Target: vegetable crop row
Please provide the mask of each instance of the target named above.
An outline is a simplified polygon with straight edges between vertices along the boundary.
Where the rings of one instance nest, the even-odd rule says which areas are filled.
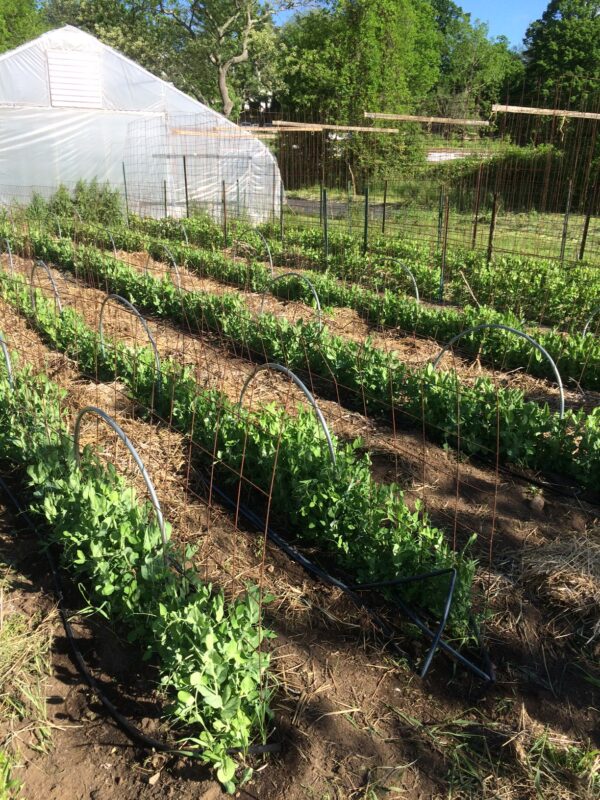
[[[467,306],[463,309],[425,306],[388,289],[377,292],[353,283],[343,283],[328,274],[315,273],[311,279],[322,304],[353,308],[372,325],[394,328],[435,339],[442,345],[461,332],[481,324],[500,324],[527,331],[553,357],[564,381],[572,379],[583,389],[600,390],[600,339],[592,334],[569,334],[554,330],[524,328],[522,320],[509,313],[500,313],[490,308],[476,308]],[[313,299],[310,290],[303,282],[293,278],[286,278],[273,283],[270,271],[257,261],[247,265],[237,262],[214,250],[200,249],[173,241],[157,240],[122,227],[110,233],[117,248],[132,251],[146,250],[157,260],[169,261],[164,247],[166,243],[176,262],[201,275],[258,292],[270,292],[277,296],[309,302]],[[553,379],[554,374],[547,360],[525,340],[503,330],[494,329],[465,335],[460,342],[460,351],[479,356],[490,364],[501,364],[504,369],[522,369],[535,376]],[[92,226],[84,228],[78,226],[76,235],[107,249],[113,243],[105,230]],[[157,220],[151,227],[163,231]]]
[[[341,399],[350,406],[393,417],[396,423],[422,427],[432,439],[460,447],[463,453],[498,457],[503,462],[511,462],[549,474],[566,476],[587,487],[597,487],[600,474],[600,407],[588,413],[568,411],[562,419],[547,406],[526,401],[521,390],[500,388],[487,378],[478,378],[472,386],[462,384],[455,372],[436,371],[430,366],[410,370],[392,353],[386,353],[369,344],[359,345],[323,331],[314,322],[300,322],[295,325],[266,313],[256,319],[237,295],[220,296],[202,292],[180,291],[168,278],[158,279],[138,271],[91,246],[72,247],[72,242],[33,232],[29,240],[35,255],[53,262],[80,275],[92,275],[111,290],[124,296],[143,310],[178,323],[216,331],[222,339],[255,354],[257,358],[281,362],[294,371],[307,371],[323,380],[325,386],[333,377]],[[27,243],[14,237],[12,242],[22,248]]]
[[[490,264],[480,251],[449,248],[445,257],[445,302],[461,305],[472,303],[472,298],[460,274],[461,269],[480,304],[532,321],[580,332],[589,316],[600,304],[600,270],[583,262],[566,267],[555,260],[505,255],[494,257]],[[412,291],[405,272],[387,258],[401,260],[415,275],[422,298],[437,303],[440,283],[441,252],[424,243],[402,237],[375,237],[370,242],[370,253],[362,255],[362,239],[352,234],[333,231],[329,233],[327,263],[324,258],[323,234],[320,229],[288,228],[285,233],[285,245],[281,245],[278,227],[268,224],[259,228],[269,240],[275,261],[289,266],[300,263],[307,268],[328,272],[344,279],[358,281],[378,291],[393,290]],[[205,247],[223,247],[223,229],[213,221],[201,217],[183,221],[189,241]],[[169,219],[159,220],[135,218],[133,224],[136,230],[173,239],[182,239],[183,235],[179,222]],[[239,235],[262,251],[263,245],[258,237],[242,224]]]
[[[61,563],[85,591],[86,600],[114,623],[142,650],[144,659],[154,659],[159,666],[161,686],[174,697],[168,710],[175,721],[185,725],[186,737],[180,744],[217,769],[217,777],[229,791],[235,790],[237,762],[228,751],[231,747],[245,750],[259,731],[264,731],[270,693],[264,686],[269,657],[259,650],[261,641],[272,634],[260,625],[259,589],[253,587],[233,602],[226,601],[223,593],[200,581],[190,568],[176,573],[165,561],[161,535],[152,506],[139,502],[134,489],[127,486],[112,465],[103,466],[87,447],[78,468],[73,453],[73,440],[68,431],[68,419],[63,407],[64,392],[48,379],[26,367],[15,371],[12,388],[3,369],[0,379],[0,463],[20,475],[26,489],[30,511],[47,524],[50,542],[60,546]],[[9,293],[24,306],[26,294],[14,284]],[[170,542],[168,552],[179,561],[192,556],[192,550],[179,554]]]
[[[260,509],[261,497],[270,496],[270,509],[301,542],[318,546],[329,560],[361,582],[390,581],[400,576],[456,567],[459,576],[450,620],[456,631],[465,634],[471,606],[471,589],[475,563],[465,556],[454,553],[440,530],[431,526],[423,513],[409,509],[397,484],[380,485],[371,478],[369,457],[358,452],[359,442],[342,446],[336,442],[336,464],[332,464],[327,444],[311,411],[302,410],[293,418],[271,405],[251,413],[232,405],[223,393],[199,389],[189,370],[168,359],[163,360],[160,381],[160,391],[156,397],[153,352],[147,348],[131,348],[119,342],[101,350],[99,337],[74,310],[66,307],[61,315],[52,301],[37,290],[35,309],[22,276],[3,276],[3,297],[25,314],[52,346],[76,360],[82,372],[104,379],[120,378],[143,409],[154,405],[157,414],[192,439],[197,466],[212,470],[217,480],[227,488],[236,489],[241,475],[250,475],[252,485],[262,490],[262,495],[251,500]],[[439,615],[448,588],[441,578],[425,584],[414,583],[405,588],[402,596]]]

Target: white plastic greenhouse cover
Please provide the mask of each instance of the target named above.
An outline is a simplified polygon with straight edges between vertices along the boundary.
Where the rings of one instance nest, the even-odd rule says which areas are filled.
[[[224,197],[233,213],[247,214],[254,223],[278,215],[281,196],[281,181],[276,161],[267,147],[247,131],[152,74],[92,36],[70,26],[64,26],[0,56],[0,202],[26,201],[34,190],[49,196],[61,183],[72,188],[79,179],[105,181],[124,190],[124,167],[131,210],[159,217],[166,213],[180,217],[186,212],[184,180],[187,176],[189,202],[220,216]],[[182,156],[186,156],[185,177]]]

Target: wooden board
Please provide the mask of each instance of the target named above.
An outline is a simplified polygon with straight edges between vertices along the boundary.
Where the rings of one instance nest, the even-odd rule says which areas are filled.
[[[285,129],[289,132],[295,130],[316,131],[330,130],[346,132],[387,133],[391,133],[395,134],[401,132],[396,128],[381,128],[361,126],[332,125],[328,124],[310,124],[281,121],[273,121],[273,125],[280,129]]]
[[[600,113],[583,112],[567,110],[562,110],[542,108],[513,106],[508,105],[494,104],[492,107],[492,113],[502,113],[523,114],[539,116],[548,116],[576,118],[594,120],[600,120]]]
[[[417,122],[429,124],[441,124],[450,125],[469,126],[486,127],[490,125],[489,121],[483,120],[467,119],[440,117],[425,116],[401,114],[393,114],[373,112],[368,112],[364,111],[364,117],[370,119],[393,120],[411,122]]]

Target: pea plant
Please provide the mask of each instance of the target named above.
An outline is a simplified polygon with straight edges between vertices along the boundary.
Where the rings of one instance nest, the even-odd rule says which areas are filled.
[[[455,298],[463,307],[422,305],[404,293],[410,291],[404,271],[387,262],[379,269],[370,267],[364,275],[364,262],[354,271],[352,258],[345,258],[343,273],[329,266],[325,272],[314,271],[310,278],[323,305],[353,308],[372,326],[395,329],[434,339],[442,345],[461,332],[481,324],[501,324],[528,332],[553,358],[565,382],[571,379],[584,389],[596,390],[600,388],[600,341],[596,336],[575,331],[571,333],[528,325],[524,316],[518,316],[509,309],[516,306],[522,315],[532,306],[529,294],[537,281],[529,282],[530,268],[517,269],[518,281],[509,272],[505,281],[522,299],[521,305],[506,302],[506,310],[500,312],[489,306],[472,307],[470,295]],[[273,284],[271,273],[259,260],[243,264],[206,245],[209,229],[202,238],[205,249],[172,241],[168,242],[169,250],[178,264],[209,278],[257,292],[269,292],[278,296],[310,303],[314,300],[306,284],[290,276]],[[477,356],[487,363],[507,369],[521,369],[537,377],[554,379],[553,372],[547,360],[525,340],[502,330],[489,330],[483,333],[469,334],[461,340],[461,351]],[[165,240],[155,238],[146,231],[175,234],[172,223],[164,220],[144,220],[141,232],[123,227],[111,232],[92,226],[73,228],[78,236],[105,248],[111,246],[110,235],[121,249],[136,251],[144,248],[157,260],[165,258]],[[439,277],[428,267],[425,274],[418,272],[421,292],[433,299],[437,296]],[[293,264],[292,251],[278,250],[278,242],[273,242],[274,253],[281,263]],[[554,295],[547,295],[548,285],[536,289],[548,307]],[[570,293],[565,296],[571,308],[582,299]],[[317,262],[316,257],[305,265],[311,268]],[[556,293],[564,292],[564,286],[557,286]],[[377,290],[364,285],[366,277],[368,285],[375,285]],[[528,294],[520,291],[525,282]],[[490,268],[486,266],[482,270],[491,274]],[[456,291],[466,289],[462,284]],[[252,240],[252,231],[246,237]]]
[[[251,483],[263,489],[261,496],[248,499],[261,511],[260,500],[271,493],[271,509],[300,542],[316,545],[337,569],[347,570],[358,582],[378,582],[455,566],[458,576],[450,622],[458,635],[467,636],[475,562],[465,553],[453,553],[442,531],[432,526],[420,509],[410,512],[397,485],[379,485],[371,476],[369,455],[360,453],[360,441],[342,446],[336,442],[337,459],[334,467],[324,439],[311,412],[301,410],[293,417],[269,405],[256,414],[235,408],[222,392],[200,390],[189,370],[166,358],[162,364],[161,389],[157,410],[161,418],[169,418],[174,427],[193,438],[198,467],[215,471],[222,486],[236,488],[241,475],[252,475]],[[4,296],[17,298],[18,307],[34,323],[48,342],[78,362],[81,368],[106,378],[119,376],[143,409],[155,401],[152,351],[148,348],[135,349],[115,343],[101,351],[98,337],[74,310],[67,308],[59,315],[52,301],[40,293],[34,308],[18,277],[9,286],[4,278]],[[447,587],[441,579],[430,584],[410,583],[402,595],[436,616],[442,613]]]
[[[175,322],[196,325],[199,330],[214,331],[236,351],[241,344],[245,352],[286,364],[291,370],[308,372],[325,383],[334,378],[339,389],[339,399],[348,406],[386,417],[393,413],[396,423],[408,428],[423,424],[431,440],[461,447],[464,454],[495,457],[497,450],[501,461],[535,469],[551,476],[562,474],[585,486],[596,487],[600,474],[600,459],[594,443],[597,436],[600,410],[567,412],[562,419],[547,406],[527,401],[520,390],[496,387],[488,378],[480,377],[471,385],[462,384],[456,373],[425,367],[411,370],[393,354],[387,353],[368,342],[362,345],[320,330],[317,323],[300,321],[296,325],[267,313],[255,318],[238,295],[180,291],[168,278],[158,279],[142,273],[90,246],[74,249],[69,242],[32,232],[29,242],[36,254],[80,275],[91,275],[144,310]]]
[[[226,601],[222,591],[200,581],[191,567],[176,571],[165,561],[161,536],[151,505],[139,501],[134,490],[128,487],[112,465],[103,466],[88,448],[83,453],[80,468],[76,465],[63,407],[64,395],[53,382],[26,367],[15,372],[13,389],[4,375],[0,379],[0,458],[4,466],[12,468],[23,482],[30,512],[45,523],[49,541],[60,548],[61,564],[84,590],[86,601],[126,632],[129,641],[141,649],[144,659],[153,659],[159,667],[161,687],[172,697],[168,712],[181,729],[179,747],[215,767],[218,779],[230,793],[236,789],[237,751],[243,755],[258,734],[265,738],[270,691],[265,678],[270,658],[260,645],[273,635],[260,624],[259,590],[253,586],[234,601]],[[181,553],[169,542],[169,556],[181,563],[193,553]]]

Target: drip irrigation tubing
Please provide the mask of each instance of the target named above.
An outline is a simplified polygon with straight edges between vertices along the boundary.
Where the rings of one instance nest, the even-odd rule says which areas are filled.
[[[54,559],[48,547],[43,546],[50,567],[59,613],[71,650],[73,660],[82,677],[114,721],[130,740],[146,749],[169,754],[174,756],[198,759],[202,757],[202,750],[192,751],[177,748],[166,742],[147,735],[122,714],[108,697],[99,682],[91,673],[79,648],[76,636],[70,623],[65,605],[62,582]],[[42,538],[37,527],[31,517],[5,479],[0,474],[0,490],[10,502],[19,517],[41,542]],[[252,745],[247,748],[228,748],[227,753],[233,755],[241,753],[258,754],[274,753],[281,751],[281,743],[275,742],[262,745]]]
[[[313,562],[291,545],[278,533],[267,525],[266,530],[267,537],[293,561],[298,564],[313,577],[344,592],[358,607],[366,610],[377,627],[400,656],[407,659],[407,653],[401,649],[395,640],[396,632],[374,609],[372,605],[358,595],[357,591],[380,588],[385,585],[395,584],[399,581],[392,581],[376,584],[351,584],[335,577]],[[425,677],[436,649],[440,649],[487,684],[495,683],[495,670],[487,652],[481,643],[479,633],[472,618],[470,623],[479,645],[483,663],[483,669],[476,665],[441,638],[445,618],[437,631],[432,631],[412,608],[397,597],[393,602],[422,633],[433,641],[420,673],[420,677]],[[219,487],[212,483],[212,492],[217,495],[225,507],[237,509],[252,526],[261,531],[265,531],[265,521],[242,503],[236,503]],[[412,576],[417,580],[425,576]],[[203,479],[207,486],[209,482]]]

